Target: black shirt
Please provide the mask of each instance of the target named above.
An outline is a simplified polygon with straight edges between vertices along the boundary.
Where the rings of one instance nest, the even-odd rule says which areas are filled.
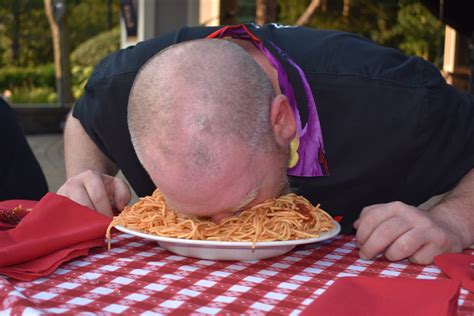
[[[302,68],[312,89],[320,118],[330,175],[323,177],[291,177],[291,186],[297,193],[306,196],[312,203],[318,203],[333,216],[343,216],[342,226],[345,233],[353,232],[352,225],[364,206],[398,200],[411,205],[418,205],[430,197],[450,190],[474,165],[474,97],[460,92],[446,84],[437,68],[420,58],[407,56],[394,49],[383,47],[356,35],[342,32],[319,30],[301,27],[284,27],[272,24],[261,27],[249,24],[248,29],[270,49],[269,41],[273,42]],[[86,87],[84,94],[74,107],[74,116],[80,120],[85,130],[104,153],[117,164],[139,196],[151,194],[155,187],[138,161],[131,143],[126,120],[128,95],[137,72],[150,57],[171,44],[204,37],[215,31],[216,27],[181,28],[182,29],[119,51],[107,57],[97,66]],[[303,104],[305,97],[302,84],[291,67],[282,62],[293,86],[299,104]],[[306,110],[300,107],[303,122]]]

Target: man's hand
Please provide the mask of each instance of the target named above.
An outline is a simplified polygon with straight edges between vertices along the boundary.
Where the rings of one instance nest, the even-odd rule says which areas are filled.
[[[65,160],[66,174],[68,179],[64,185],[59,189],[57,193],[108,216],[113,216],[114,211],[120,211],[127,205],[131,198],[130,190],[128,186],[122,179],[111,176],[117,173],[118,169],[114,162],[107,157],[91,139],[82,126],[81,122],[70,113],[67,120],[64,133],[65,141]]]
[[[374,205],[364,208],[354,226],[357,230],[356,241],[360,249],[359,256],[364,259],[372,258],[381,252],[385,252],[385,256],[388,260],[395,261],[407,258],[414,263],[425,264],[431,263],[436,255],[446,252],[461,252],[464,247],[462,237],[446,218],[447,214],[443,218],[436,213],[423,211],[400,202]]]
[[[115,211],[120,211],[127,205],[131,198],[130,190],[125,181],[119,178],[94,172],[89,170],[68,179],[64,185],[57,191],[57,194],[65,196],[80,204],[81,204],[108,216],[113,216]]]

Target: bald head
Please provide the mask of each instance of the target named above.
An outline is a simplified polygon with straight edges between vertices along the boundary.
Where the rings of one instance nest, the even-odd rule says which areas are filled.
[[[230,214],[241,208],[281,194],[287,186],[286,170],[289,144],[295,132],[296,125],[287,98],[281,95],[276,97],[269,78],[254,58],[265,58],[246,46],[245,50],[231,41],[212,39],[203,39],[173,45],[151,58],[138,73],[129,98],[128,123],[134,147],[141,162],[156,185],[161,189],[169,204],[177,210],[190,215],[207,215],[218,218],[224,214]],[[252,51],[252,57],[247,51]]]
[[[213,39],[202,39],[178,44],[170,47],[151,58],[141,69],[134,83],[129,100],[128,121],[133,144],[142,162],[158,151],[165,160],[179,161],[187,171],[193,173],[204,168],[217,169],[226,153],[226,145],[230,142],[240,143],[250,151],[267,152],[276,149],[270,122],[270,107],[274,94],[270,80],[261,68],[247,52],[239,46],[229,41]]]

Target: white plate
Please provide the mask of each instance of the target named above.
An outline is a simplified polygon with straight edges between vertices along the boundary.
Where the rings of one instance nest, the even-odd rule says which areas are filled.
[[[184,256],[210,260],[222,260],[245,261],[262,259],[274,257],[284,254],[288,252],[298,245],[313,243],[329,239],[339,234],[341,228],[338,222],[334,221],[335,228],[328,232],[322,234],[317,238],[310,238],[306,239],[282,241],[264,242],[257,242],[254,249],[252,249],[252,242],[213,241],[181,239],[158,236],[128,229],[122,226],[114,226],[119,231],[146,239],[157,241],[161,247],[179,255]]]

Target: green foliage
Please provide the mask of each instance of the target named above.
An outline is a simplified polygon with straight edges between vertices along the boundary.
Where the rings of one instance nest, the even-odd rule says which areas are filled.
[[[10,101],[22,103],[26,102],[43,103],[56,102],[55,85],[55,75],[54,71],[51,32],[45,13],[44,0],[0,0],[0,93],[9,90],[12,94]],[[106,0],[66,0],[67,23],[69,31],[69,46],[72,51],[90,38],[117,25],[119,20],[119,0],[112,0],[110,8]],[[92,66],[110,52],[117,49],[119,45],[119,32],[117,28],[101,37],[85,43],[80,57],[77,61],[77,66],[73,66],[73,93],[75,97],[79,97],[88,78],[92,71]],[[108,19],[109,9],[111,14],[111,20]]]
[[[9,67],[0,69],[0,93],[9,90],[12,94],[9,101],[19,103],[54,103],[58,100],[55,91],[55,77],[54,66],[50,64],[36,67]],[[94,66],[74,66],[72,69],[72,87],[74,99],[78,99],[82,95],[86,83],[93,71]]]
[[[43,0],[0,0],[0,93],[7,89],[13,91],[12,102],[55,102],[55,82],[51,33],[45,13]],[[431,61],[435,61],[437,49],[441,45],[443,26],[421,4],[421,0],[350,0],[350,12],[345,18],[342,14],[344,0],[321,0],[322,4],[312,16],[307,26],[322,29],[338,29],[357,33],[384,45],[402,49],[405,53],[419,55]],[[79,97],[87,80],[91,74],[93,66],[109,53],[119,48],[119,31],[109,27],[118,25],[119,15],[119,0],[113,0],[110,8],[107,0],[66,0],[67,20],[69,31],[69,46],[72,52],[73,93],[75,98]],[[295,24],[312,0],[278,0],[279,24]],[[251,22],[255,17],[255,0],[239,0],[239,8],[238,16],[239,22]],[[112,18],[109,26],[109,11]]]
[[[380,42],[380,38],[392,25],[395,22],[399,0],[387,0],[383,1],[371,0],[351,0],[349,14],[346,18],[342,15],[343,7],[343,0],[333,1],[326,0],[326,4],[323,6],[324,0],[321,0],[321,4],[311,17],[307,26],[320,29],[330,29],[346,31],[356,33],[373,40]],[[298,19],[303,13],[312,0],[306,0],[302,1],[296,0],[279,0],[281,22],[285,24],[295,24]]]
[[[304,12],[307,7],[312,0],[278,0],[279,12],[279,23],[291,25],[294,25],[298,19]]]
[[[53,62],[53,51],[50,27],[45,12],[43,0],[0,0],[0,67],[5,65],[28,66],[43,64]],[[109,29],[108,12],[109,14],[108,0],[66,0],[67,23],[69,31],[69,46],[71,51],[83,42],[99,33]],[[119,0],[113,0],[110,8],[112,26],[118,25],[119,17]]]
[[[443,29],[441,23],[427,11],[427,9],[419,3],[413,3],[401,7],[397,15],[397,23],[387,35],[390,37],[399,39],[399,48],[408,54],[420,56],[428,60],[435,61],[440,38],[439,30]]]
[[[91,38],[80,45],[72,52],[71,56],[73,84],[73,95],[77,100],[83,92],[84,87],[93,70],[94,66],[109,54],[119,49],[120,47],[120,31],[119,27],[114,29],[101,33]]]
[[[0,47],[1,45],[0,67],[4,65],[31,66],[40,63],[52,62],[52,49],[50,28],[44,12],[43,0],[0,0]]]
[[[4,67],[0,69],[0,93],[2,93],[6,90],[10,91],[11,95],[9,100],[14,103],[52,103],[56,102],[56,95],[54,91],[55,83],[55,74],[54,65],[50,64],[33,67],[16,67],[14,66]]]
[[[70,47],[72,52],[77,47],[90,38],[109,29],[108,20],[108,11],[107,0],[69,0],[67,1],[69,12],[68,21],[70,41]],[[119,11],[120,9],[118,0],[113,0],[111,9],[112,25],[110,26],[114,27],[119,25]]]
[[[12,95],[9,99],[10,102],[15,103],[57,103],[57,96],[53,88],[49,87],[16,87],[11,91]]]
[[[343,5],[343,0],[334,1],[326,0],[321,0],[321,4],[326,2],[326,8],[319,7],[312,16],[307,26],[322,29],[334,29],[353,32],[369,38],[383,45],[397,48],[408,54],[417,55],[435,63],[436,54],[444,30],[442,24],[422,5],[420,0],[351,0],[349,15],[345,17],[342,15]],[[280,23],[287,24],[295,24],[312,0],[278,0]]]
[[[27,88],[36,87],[55,87],[55,74],[54,65],[50,64],[41,66],[33,67],[16,67],[14,66],[4,67],[0,69],[0,93],[4,90],[13,90],[17,87]]]
[[[74,66],[72,69],[73,84],[72,82],[73,95],[75,99],[79,99],[83,92],[88,79],[92,74],[94,67],[92,66],[84,66],[86,67],[78,66]]]
[[[71,64],[79,66],[94,66],[107,55],[119,49],[120,47],[120,31],[119,27],[114,29],[101,33],[91,38],[80,45],[72,52],[71,57]]]
[[[237,23],[250,23],[255,21],[256,9],[256,1],[254,0],[240,0],[239,3],[238,7],[238,11],[236,15]]]

